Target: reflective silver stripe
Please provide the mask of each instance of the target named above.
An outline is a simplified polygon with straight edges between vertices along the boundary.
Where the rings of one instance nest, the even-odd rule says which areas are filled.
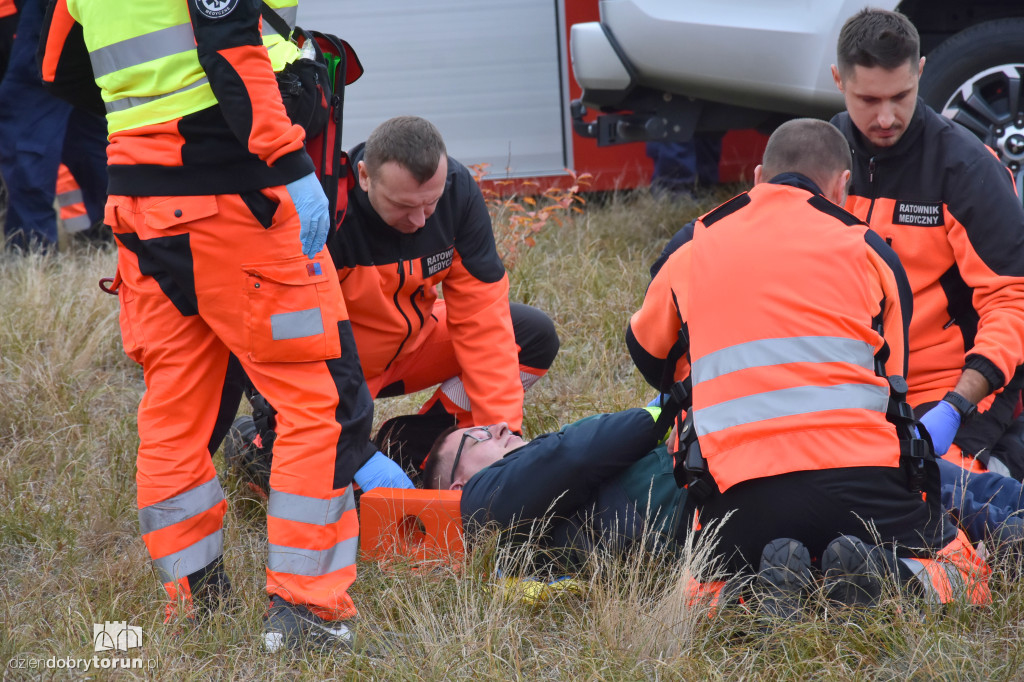
[[[464,384],[459,377],[454,377],[446,380],[441,384],[440,389],[442,393],[455,405],[460,408],[467,411],[471,410],[471,404]]]
[[[935,587],[931,573],[925,570],[925,564],[917,560],[909,558],[901,558],[900,561],[913,572],[915,578],[922,584],[926,601],[933,603],[941,603],[943,593]],[[967,588],[963,575],[957,567],[950,562],[936,561],[935,563],[942,568],[950,587],[950,594],[954,597],[964,592]]]
[[[90,60],[92,64],[95,79],[123,69],[140,65],[147,62],[195,49],[196,45],[193,30],[190,22],[162,29],[114,43],[90,52]]]
[[[270,8],[286,22],[291,30],[294,30],[296,25],[298,8],[297,6],[289,6],[291,7],[277,8]],[[264,32],[272,31],[276,33],[277,31],[271,26],[269,22],[264,21],[263,26]]]
[[[106,113],[114,113],[122,111],[183,92],[208,84],[208,80],[205,76],[195,82],[178,90],[164,94],[146,97],[127,97],[114,101],[105,103]]]
[[[91,222],[88,215],[82,215],[70,218],[62,219],[63,225],[66,232],[73,233],[83,231],[91,227]]]
[[[726,401],[694,411],[694,422],[698,435],[702,436],[733,427],[754,422],[782,417],[845,409],[865,409],[885,413],[889,397],[887,388],[868,384],[842,384],[828,387],[802,386],[761,393]]]
[[[533,374],[520,370],[520,379],[524,389],[524,391],[532,387],[542,376],[542,375]]]
[[[190,546],[180,551],[153,561],[154,567],[157,571],[162,583],[171,582],[189,575],[208,565],[223,555],[223,530],[218,530]]]
[[[168,527],[174,524],[197,515],[212,508],[224,500],[223,492],[216,477],[208,482],[166,500],[140,509],[138,515],[142,535]]]
[[[76,189],[70,191],[61,193],[57,195],[58,203],[61,207],[66,207],[83,201],[83,195],[81,189]]]
[[[733,372],[751,368],[801,362],[823,363],[832,362],[843,362],[874,370],[874,348],[866,342],[841,337],[807,336],[802,337],[763,339],[739,344],[718,350],[694,361],[692,375],[694,385]]]
[[[268,545],[268,568],[273,571],[304,576],[322,576],[355,564],[359,537],[353,537],[337,544],[327,550],[313,550],[275,545]]]
[[[305,310],[271,315],[272,339],[277,340],[283,340],[307,337],[325,333],[324,330],[320,308],[312,308]]]
[[[287,493],[271,489],[269,496],[268,509],[268,516],[290,521],[294,521],[321,526],[337,523],[345,512],[355,509],[354,498],[350,486],[343,495],[329,499],[322,499]]]

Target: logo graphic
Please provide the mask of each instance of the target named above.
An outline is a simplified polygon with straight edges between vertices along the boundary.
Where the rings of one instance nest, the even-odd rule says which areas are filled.
[[[94,634],[94,652],[117,650],[125,651],[142,646],[142,628],[138,626],[129,626],[126,621],[107,622],[100,624],[96,623],[93,628]]]
[[[306,265],[307,275],[310,277],[321,276],[322,274],[321,264],[319,262],[315,263],[309,264]]]
[[[230,14],[237,5],[239,0],[195,0],[195,4],[198,11],[203,15],[211,19],[218,19]]]

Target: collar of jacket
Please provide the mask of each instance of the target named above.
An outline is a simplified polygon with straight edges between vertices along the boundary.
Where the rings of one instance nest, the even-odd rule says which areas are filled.
[[[894,147],[878,148],[868,142],[857,127],[847,117],[847,123],[852,131],[851,146],[855,155],[859,154],[868,159],[872,158],[881,159],[904,155],[908,150],[917,145],[919,139],[924,131],[926,110],[929,106],[918,96],[914,113],[906,131]]]
[[[804,175],[796,172],[785,172],[777,175],[768,181],[770,184],[785,185],[805,190],[813,194],[822,194],[821,190],[811,179]]]

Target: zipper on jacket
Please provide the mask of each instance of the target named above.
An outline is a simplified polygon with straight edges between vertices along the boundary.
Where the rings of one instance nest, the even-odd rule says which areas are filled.
[[[877,192],[874,185],[874,180],[876,168],[876,159],[873,155],[869,160],[868,167],[868,178],[871,195],[871,200],[865,222],[870,224]]]
[[[406,323],[407,327],[407,332],[406,336],[400,344],[394,355],[386,365],[385,370],[389,369],[392,364],[400,354],[405,344],[411,336],[412,332],[412,325],[410,319],[402,309],[399,298],[400,293],[405,280],[404,262],[400,257],[397,263],[399,278],[399,283],[393,296],[393,300],[396,308],[402,316]]]
[[[420,327],[422,329],[425,320],[422,312],[416,302],[417,297],[422,298],[425,290],[424,285],[420,285],[410,296],[410,303],[418,318]]]

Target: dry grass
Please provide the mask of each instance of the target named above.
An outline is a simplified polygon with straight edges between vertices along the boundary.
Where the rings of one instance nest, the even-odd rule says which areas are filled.
[[[409,636],[394,655],[378,659],[368,657],[267,655],[260,651],[265,535],[264,507],[228,485],[230,508],[226,521],[226,561],[242,603],[240,609],[197,629],[163,622],[163,593],[152,573],[137,527],[133,460],[136,443],[134,409],[142,393],[141,371],[122,355],[117,327],[117,302],[97,289],[96,280],[113,272],[114,251],[74,250],[51,257],[0,255],[0,637],[0,657],[7,679],[86,677],[85,673],[46,669],[47,659],[92,658],[92,623],[125,620],[144,629],[143,669],[89,674],[101,678],[192,680],[220,679],[541,680],[823,679],[828,680],[1024,680],[1024,587],[998,572],[993,582],[996,603],[980,610],[963,605],[926,612],[895,597],[876,611],[851,620],[823,611],[796,623],[766,621],[736,607],[709,618],[706,607],[687,608],[679,592],[689,574],[707,569],[699,546],[678,559],[641,553],[616,558],[595,554],[579,575],[585,590],[534,606],[506,598],[495,588],[497,567],[512,575],[532,563],[532,549],[504,546],[497,536],[479,544],[463,571],[363,564],[353,593],[365,621]],[[514,298],[543,308],[556,320],[563,347],[549,375],[528,394],[526,432],[535,435],[586,415],[642,404],[652,395],[628,360],[622,339],[626,319],[642,300],[649,265],[673,231],[711,202],[671,205],[640,197],[616,197],[535,234],[536,247],[520,251],[512,277]],[[419,396],[379,401],[376,422],[413,409]]]

